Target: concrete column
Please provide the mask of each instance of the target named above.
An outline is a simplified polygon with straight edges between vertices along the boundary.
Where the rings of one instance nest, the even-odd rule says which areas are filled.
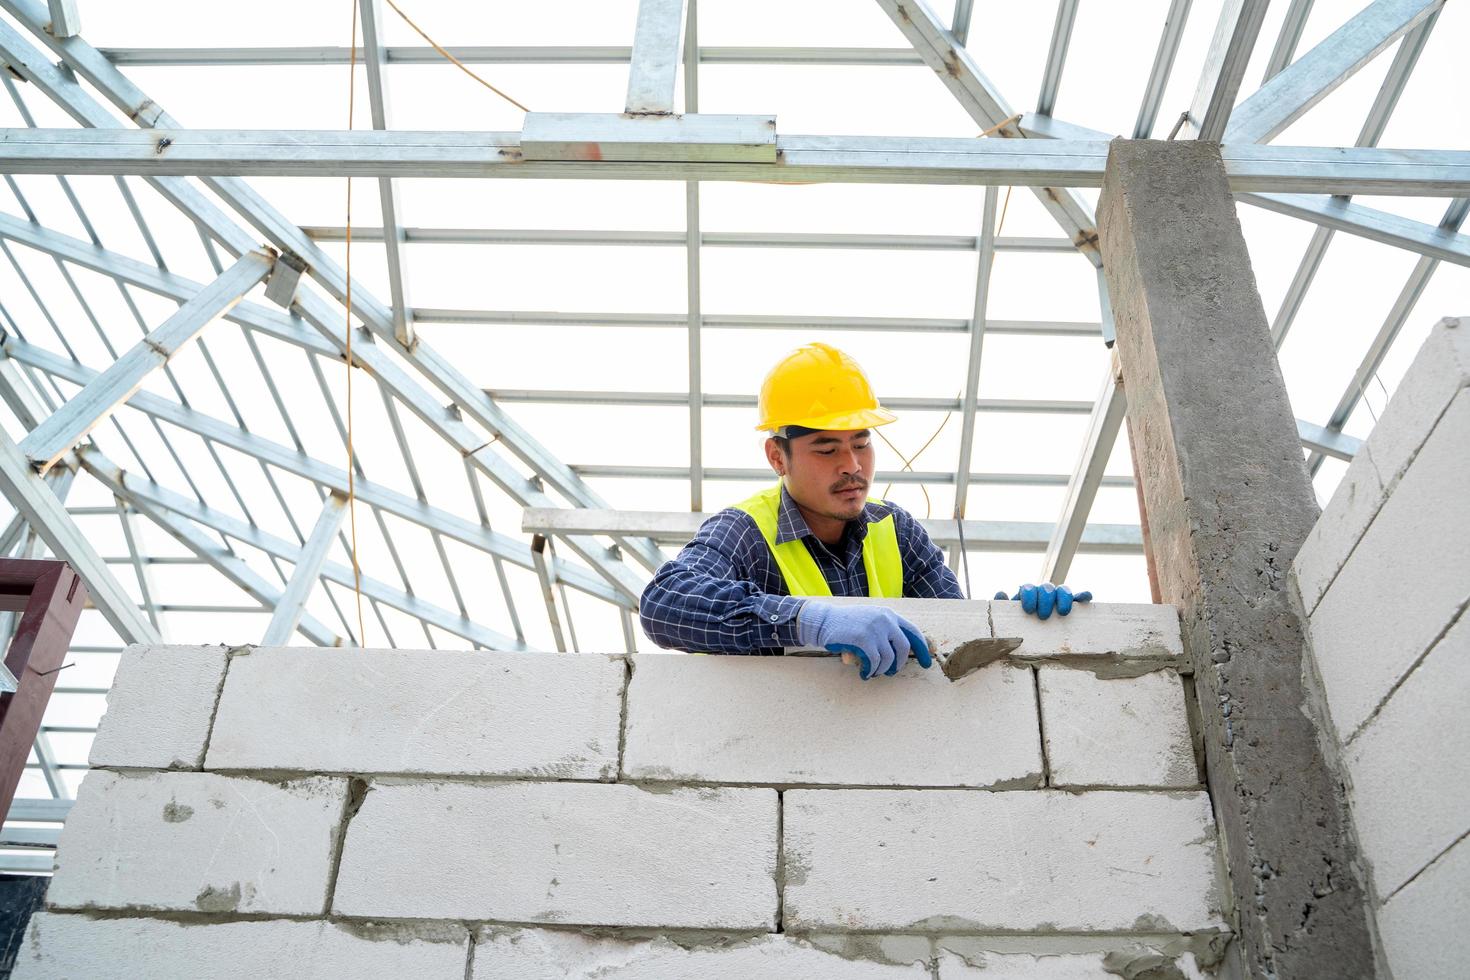
[[[1287,591],[1287,571],[1319,514],[1217,143],[1118,140],[1111,145],[1098,212],[1101,247],[1117,328],[1117,338],[1162,599],[1180,608],[1186,657],[1196,671],[1208,780],[1225,849],[1244,964],[1252,977],[1372,977],[1376,973],[1365,892],[1358,878],[1341,781],[1323,758],[1316,725],[1305,712],[1302,673],[1305,629]]]

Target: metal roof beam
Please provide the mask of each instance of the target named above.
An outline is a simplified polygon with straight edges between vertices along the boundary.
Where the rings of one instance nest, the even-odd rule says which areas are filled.
[[[1416,27],[1440,8],[1445,0],[1377,0],[1273,78],[1236,108],[1223,135],[1224,142],[1269,142],[1405,33]]]
[[[624,112],[630,115],[668,115],[674,112],[675,85],[681,56],[685,0],[639,0]]]
[[[6,433],[0,430],[0,489],[25,517],[32,530],[43,539],[56,556],[68,562],[84,582],[95,606],[124,640],[130,643],[159,643],[158,634],[117,580],[43,479],[31,469],[28,460]]]
[[[1030,186],[1041,190],[1100,186],[1108,149],[1105,140],[1076,140],[778,136],[782,160],[772,163],[657,161],[523,161],[516,152],[517,134],[466,132],[353,131],[37,129],[8,132],[0,145],[0,167],[12,173],[136,174],[157,179],[188,174],[208,176],[210,185],[230,185],[231,202],[276,247],[304,257],[314,278],[339,300],[346,296],[344,275],[306,234],[273,211],[241,181],[220,175],[283,176],[405,176],[446,177],[899,183]],[[1456,197],[1470,191],[1470,152],[1456,150],[1352,148],[1231,144],[1221,150],[1233,192],[1286,192]],[[358,304],[358,286],[354,284],[354,307],[379,335],[393,341],[389,312],[367,296]]]
[[[1156,121],[1160,105],[1170,77],[1191,5],[1191,0],[1171,0],[1133,132],[1134,138],[1150,138]]]
[[[1356,146],[1376,146],[1398,102],[1440,13],[1435,11],[1408,34],[1400,45],[1360,132]],[[1273,342],[1280,348],[1302,304],[1335,232],[1332,228],[1319,226],[1315,230],[1271,327]]]
[[[1080,0],[1058,0],[1058,7],[1046,61],[1040,93],[1038,97],[1036,112],[1042,115],[1052,115],[1056,99]]]
[[[140,391],[128,398],[127,405],[213,442],[242,452],[325,488],[346,494],[348,490],[347,473],[291,449],[151,393]],[[428,529],[435,529],[476,549],[498,555],[523,568],[534,568],[526,544],[367,480],[355,480],[356,498]],[[6,340],[5,350],[13,358],[53,376],[84,386],[98,374],[86,366],[16,340]],[[620,602],[618,595],[598,577],[573,565],[559,571],[559,578],[589,594],[613,602]]]
[[[688,323],[685,314],[446,309],[422,307],[418,318],[421,323],[531,326],[556,325],[617,328],[632,327],[683,328]],[[701,318],[703,328],[711,329],[831,330],[948,333],[967,333],[971,320],[955,318],[865,317],[848,316],[739,314],[705,314]],[[1098,322],[1071,321],[991,320],[987,324],[987,332],[994,334],[1097,337],[1102,327]],[[4,228],[4,218],[0,215],[0,228]]]
[[[683,231],[605,230],[428,228],[403,228],[404,239],[408,244],[645,246],[685,247],[688,239]],[[708,247],[955,251],[972,252],[978,247],[976,236],[820,233],[709,232],[701,230],[701,245]],[[995,251],[1077,254],[1074,246],[1066,238],[1010,236],[995,239]],[[316,242],[338,242],[346,240],[345,226],[303,226],[303,231]],[[361,227],[354,225],[352,232],[354,242],[381,242],[385,236],[381,227]]]
[[[82,465],[112,491],[128,499],[146,515],[187,544],[186,537],[199,534],[194,525],[207,527],[274,557],[293,562],[299,560],[301,547],[229,515],[216,511],[136,475],[122,471],[97,450],[89,448],[82,452]],[[361,576],[361,585],[364,596],[487,648],[506,650],[528,649],[525,645],[370,577]],[[321,576],[346,588],[353,588],[354,576],[349,566],[327,561],[321,564]],[[247,592],[256,597],[249,587]]]
[[[994,257],[993,243],[997,213],[997,188],[986,187],[980,228],[976,283],[970,333],[966,380],[961,407],[961,432],[955,486],[954,517],[959,520],[965,516],[972,454],[988,300]]]
[[[1263,86],[1292,62],[1294,55],[1315,0],[1291,0],[1262,79]]]
[[[1414,309],[1439,263],[1433,258],[1425,257],[1417,262],[1379,330],[1370,343],[1358,367],[1346,387],[1325,428],[1329,437],[1341,433],[1404,324]],[[1470,215],[1470,199],[1460,198],[1451,202],[1440,224],[1441,229],[1457,230]],[[1318,446],[1308,459],[1309,470],[1315,474],[1320,467],[1324,454],[1335,455],[1329,448]]]
[[[207,325],[232,306],[270,273],[273,257],[259,251],[246,253],[227,271],[188,300],[177,311],[37,426],[19,445],[38,470],[44,473],[138,389],[151,372],[161,367],[204,330]]]
[[[394,334],[400,344],[411,349],[416,344],[401,247],[403,242],[402,223],[392,178],[379,177],[378,185],[388,272]],[[382,0],[359,0],[362,41],[372,123],[375,130],[386,130],[390,127],[384,76],[384,48],[380,33]]]
[[[1207,53],[1194,98],[1181,129],[1182,137],[1219,142],[1225,133],[1237,95],[1263,22],[1269,0],[1224,0],[1214,36]]]
[[[569,500],[584,506],[600,506],[604,502],[572,471],[490,401],[452,363],[420,343],[411,350],[396,342],[389,313],[361,284],[354,284],[354,311],[403,358]],[[80,38],[59,40],[46,35],[34,0],[0,0],[0,6],[25,23],[39,39],[63,58],[63,64],[86,79],[142,128],[171,122],[170,116]],[[280,249],[306,259],[314,278],[339,301],[345,298],[346,278],[344,270],[241,180],[223,178],[206,181],[207,185]],[[121,124],[77,84],[68,73],[49,63],[7,23],[0,20],[0,55],[84,125],[118,132]],[[163,178],[152,180],[155,187],[199,226],[205,227],[236,255],[256,247],[253,239],[186,182]],[[637,579],[615,555],[595,542],[567,542],[620,592],[623,602],[636,601],[639,591]],[[630,539],[618,543],[648,568],[657,567],[665,557],[652,543]],[[484,443],[475,452],[476,460],[493,477],[503,461]],[[333,314],[329,322],[318,319],[313,324],[338,344],[339,317]],[[523,504],[552,503],[540,491],[517,497]]]
[[[1064,581],[1084,533],[1097,490],[1104,484],[1106,468],[1125,416],[1127,404],[1119,383],[1117,362],[1114,354],[1092,413],[1090,426],[1067,489],[1067,498],[1045,549],[1040,580],[1059,584]]]
[[[285,644],[297,627],[305,611],[305,605],[328,552],[346,514],[348,502],[346,495],[333,492],[328,495],[310,535],[301,550],[286,588],[275,605],[271,619],[261,641],[262,646],[280,646]]]
[[[558,536],[568,534],[645,534],[662,544],[679,545],[691,540],[709,513],[633,511],[598,509],[546,509],[528,508],[523,512],[522,527],[523,532]],[[1040,522],[1018,522],[965,520],[963,524],[965,545],[972,551],[1040,553],[1051,535],[1051,525]],[[1141,530],[1137,525],[1089,525],[1083,537],[1079,551],[1096,554],[1142,554]],[[918,519],[931,538],[940,547],[957,547],[960,539],[953,519]]]

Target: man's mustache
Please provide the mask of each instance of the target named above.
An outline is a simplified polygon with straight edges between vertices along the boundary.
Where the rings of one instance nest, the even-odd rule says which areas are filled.
[[[852,489],[867,489],[869,484],[865,481],[857,480],[848,480],[832,486],[829,492],[836,493]]]

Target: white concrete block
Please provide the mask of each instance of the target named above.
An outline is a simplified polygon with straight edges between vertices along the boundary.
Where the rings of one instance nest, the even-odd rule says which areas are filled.
[[[215,705],[226,670],[228,648],[221,646],[157,646],[131,645],[123,651],[89,757],[91,766],[169,769],[197,769],[202,765]]]
[[[1395,977],[1416,980],[1450,980],[1464,976],[1466,964],[1470,959],[1470,887],[1470,842],[1462,840],[1420,875],[1387,901],[1378,913],[1378,927],[1386,958]]]
[[[1470,595],[1470,516],[1465,505],[1470,479],[1470,395],[1467,389],[1456,398],[1318,606],[1310,621],[1312,646],[1334,723],[1341,737],[1348,739],[1450,621]]]
[[[830,601],[846,604],[880,604],[893,609],[918,626],[935,654],[946,654],[973,639],[990,636],[1015,636],[1024,638],[1024,644],[1010,655],[1017,660],[1081,657],[1128,661],[1171,662],[1183,659],[1183,651],[1177,609],[1169,605],[1094,602],[1076,606],[1066,618],[1054,615],[1045,621],[1024,613],[1019,602],[933,599],[896,599],[839,598]]]
[[[1380,508],[1386,494],[1366,443],[1349,466],[1332,497],[1296,555],[1292,565],[1306,612],[1313,611]]]
[[[613,778],[617,763],[624,661],[603,655],[545,655],[479,652],[264,648],[234,658],[223,692],[207,758],[208,768],[321,772],[523,776],[577,779]]]
[[[349,826],[333,906],[337,914],[368,917],[474,919],[540,923],[771,930],[776,908],[777,793],[768,789],[673,789],[658,793],[626,785],[539,782],[494,784],[430,783],[375,785]]]
[[[1411,463],[1446,408],[1470,383],[1470,318],[1445,318],[1433,327],[1383,413],[1366,440],[1383,485],[1391,493],[1397,480]]]
[[[1182,682],[1174,670],[1162,670],[1132,678],[1100,679],[1087,670],[1042,665],[1038,670],[1043,727],[1051,786],[1139,786],[1192,789],[1200,782],[1193,754]]]
[[[1183,659],[1181,631],[1177,609],[1171,605],[1092,602],[1078,605],[1066,617],[1055,615],[1044,621],[1023,612],[1019,601],[996,601],[990,603],[994,636],[1022,636],[1025,642],[1011,655],[1018,659],[1047,659],[1061,657],[1103,658],[1126,662],[1138,660],[1175,662]]]
[[[797,977],[809,980],[922,980],[931,976],[925,962],[902,964],[843,956],[819,949],[798,938],[775,934],[748,938],[713,938],[686,948],[666,938],[634,941],[547,930],[486,928],[477,937],[472,980],[687,980],[784,980]]]
[[[910,790],[787,790],[783,810],[784,922],[786,930],[910,930],[964,933],[1019,931],[1062,932],[1185,932],[1223,927],[1216,891],[1215,834],[1207,795],[1196,793]]]
[[[861,681],[856,669],[833,659],[696,656],[652,654],[639,656],[629,690],[624,770],[629,779],[748,783],[930,786],[1040,786],[1042,768],[1034,690],[1030,670],[997,663],[953,683],[936,667],[926,671],[911,663],[897,675]]]
[[[48,904],[54,908],[136,909],[229,913],[321,914],[324,909],[331,865],[348,790],[347,779],[314,777],[278,784],[206,773],[160,773],[127,776],[97,769],[86,776],[61,833],[54,877],[48,892]]]
[[[16,962],[16,980],[72,980],[107,977],[145,977],[149,980],[228,980],[285,977],[312,978],[338,977],[431,980],[463,980],[469,940],[464,929],[450,923],[417,932],[434,934],[432,938],[370,926],[335,925],[322,921],[271,920],[200,924],[145,918],[96,918],[74,914],[39,912],[33,916]]]
[[[1470,616],[1462,615],[1458,623],[1443,637],[1344,753],[1356,827],[1379,894],[1389,895],[1470,829],[1470,727],[1462,719],[1470,698]]]

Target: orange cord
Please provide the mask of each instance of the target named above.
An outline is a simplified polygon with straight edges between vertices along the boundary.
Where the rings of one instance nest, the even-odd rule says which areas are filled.
[[[472,71],[430,37],[391,0],[384,1],[417,33],[426,41],[442,56],[451,62],[465,73],[508,102],[524,112],[531,112],[528,108],[487,81]]]

